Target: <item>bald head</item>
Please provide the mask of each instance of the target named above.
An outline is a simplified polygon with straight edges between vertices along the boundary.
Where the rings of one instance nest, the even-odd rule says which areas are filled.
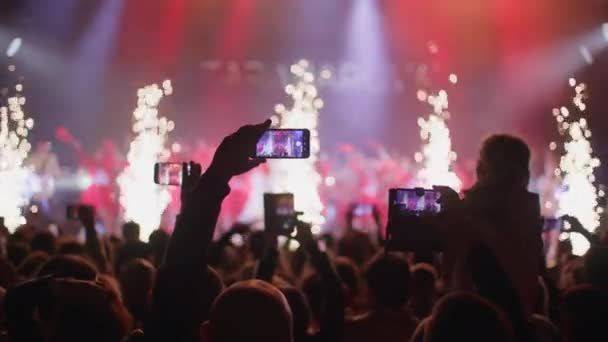
[[[263,341],[272,342],[292,342],[292,315],[287,301],[281,292],[272,285],[261,280],[249,280],[247,281],[239,282],[226,289],[217,299],[211,309],[209,321],[205,328],[207,337],[213,342]]]

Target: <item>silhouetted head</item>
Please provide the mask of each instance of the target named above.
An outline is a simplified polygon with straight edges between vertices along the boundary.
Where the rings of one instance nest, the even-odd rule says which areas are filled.
[[[207,266],[203,274],[204,276],[203,282],[205,290],[203,295],[199,304],[201,314],[200,321],[201,323],[209,319],[209,314],[214,303],[218,296],[221,294],[225,287],[224,283],[222,279],[215,269],[211,267]]]
[[[10,288],[18,279],[16,270],[14,266],[6,259],[0,258],[0,286],[6,289]]]
[[[74,238],[62,238],[59,242],[57,252],[59,254],[85,255],[85,249],[83,245]]]
[[[249,280],[237,283],[226,289],[217,299],[212,307],[209,320],[204,326],[203,331],[207,341],[216,342],[262,341],[269,342],[289,342],[293,340],[292,333],[292,315],[287,301],[283,294],[271,284],[258,280]]]
[[[310,324],[311,316],[310,310],[305,296],[300,290],[292,286],[285,286],[280,288],[280,290],[286,298],[291,310],[293,318],[293,332],[294,336],[304,336],[306,335]]]
[[[119,278],[123,296],[124,302],[136,320],[143,321],[149,308],[152,296],[152,292],[156,274],[154,266],[147,260],[138,258],[130,261],[122,267]]]
[[[19,266],[22,262],[27,256],[30,252],[30,248],[28,244],[22,241],[10,241],[7,245],[7,257],[13,266]]]
[[[446,296],[439,301],[433,310],[425,338],[424,342],[463,341],[498,341],[514,341],[512,329],[504,314],[496,306],[476,295],[463,293],[455,293]]]
[[[167,232],[161,229],[158,229],[153,231],[150,235],[148,244],[151,252],[154,259],[154,265],[158,266],[162,263],[166,249],[168,245],[170,237]]]
[[[131,327],[131,319],[128,312],[112,290],[106,289],[102,283],[64,278],[60,279],[46,280],[34,286],[35,282],[24,283],[8,291],[5,306],[7,310],[8,333],[14,341],[25,340],[64,341],[121,341],[127,334]],[[22,316],[22,310],[32,310],[31,317],[36,316],[36,320],[28,320],[29,315]],[[41,339],[34,339],[38,334]]]
[[[17,269],[17,273],[22,277],[26,279],[30,279],[34,277],[38,272],[42,265],[48,261],[50,257],[46,253],[41,251],[36,251],[38,252],[34,252],[27,256]]]
[[[580,341],[597,341],[605,339],[597,339],[601,336],[606,336],[606,332],[605,321],[608,316],[608,291],[596,288],[590,285],[579,285],[566,292],[563,297],[560,306],[561,330],[565,341],[569,342]]]
[[[608,247],[592,247],[585,256],[584,264],[587,281],[595,286],[608,290]]]
[[[91,281],[96,279],[97,273],[96,267],[88,260],[82,257],[74,255],[57,255],[52,257],[45,263],[42,266],[38,272],[38,277],[51,275],[58,278],[72,278],[80,280],[87,280]]]
[[[46,253],[49,255],[53,255],[56,251],[56,239],[53,233],[46,231],[36,233],[30,242],[30,246],[32,251],[41,251]]]
[[[436,269],[432,265],[425,263],[418,263],[411,268],[411,296],[410,307],[416,316],[420,318],[427,317],[430,313],[437,295],[436,282],[438,277]]]
[[[410,275],[409,266],[406,260],[402,255],[394,253],[382,253],[373,258],[369,263],[364,272],[364,276],[374,303],[378,307],[382,307],[394,309],[403,308],[409,297]]]
[[[315,273],[311,273],[303,279],[302,283],[301,288],[305,295],[313,318],[314,320],[319,321],[321,318],[322,311],[325,298],[324,297],[323,284],[319,275]]]
[[[361,277],[359,269],[355,263],[351,259],[344,257],[337,257],[334,262],[336,270],[342,282],[345,295],[346,305],[349,306],[355,305],[356,300],[359,296],[361,292]]]
[[[140,226],[136,223],[132,221],[130,221],[123,224],[122,229],[123,238],[128,242],[131,241],[138,241],[140,238]]]
[[[338,274],[343,283],[353,295],[358,295],[360,288],[360,274],[359,269],[355,263],[351,259],[344,257],[337,257],[335,260],[335,267]]]
[[[529,165],[531,153],[529,148],[525,142],[521,139],[513,136],[500,134],[502,135],[492,135],[483,142],[480,152],[477,168],[477,180],[483,184],[508,185],[525,188],[527,187],[529,180]]]

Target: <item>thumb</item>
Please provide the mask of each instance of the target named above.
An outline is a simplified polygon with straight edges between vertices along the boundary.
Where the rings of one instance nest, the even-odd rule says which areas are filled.
[[[263,122],[255,125],[253,126],[256,132],[260,134],[260,135],[271,126],[272,122],[270,119],[268,119]]]

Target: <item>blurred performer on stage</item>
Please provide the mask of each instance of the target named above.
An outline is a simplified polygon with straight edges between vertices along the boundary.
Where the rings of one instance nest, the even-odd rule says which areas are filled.
[[[120,208],[118,197],[118,187],[116,181],[118,175],[126,165],[124,158],[119,152],[114,143],[109,140],[104,140],[93,156],[87,153],[81,145],[65,127],[59,127],[56,132],[57,139],[71,146],[75,151],[79,160],[79,168],[85,169],[90,178],[90,185],[81,192],[81,203],[95,206],[97,214],[103,223],[107,231],[115,231],[120,222],[119,218]]]
[[[52,146],[51,142],[46,141],[38,144],[34,151],[25,162],[25,165],[31,169],[32,173],[29,179],[29,185],[32,196],[32,201],[39,203],[42,210],[45,214],[50,214],[50,201],[55,191],[55,181],[60,176],[61,172],[56,154],[52,152]]]

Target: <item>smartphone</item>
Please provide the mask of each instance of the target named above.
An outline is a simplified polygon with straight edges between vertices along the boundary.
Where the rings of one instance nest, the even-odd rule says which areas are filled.
[[[440,191],[420,188],[416,188],[406,189],[397,188],[389,190],[389,216],[397,215],[402,216],[420,216],[435,215],[441,213],[441,205],[439,201],[441,196]]]
[[[296,222],[296,215],[294,207],[294,195],[291,193],[264,193],[264,213],[265,229],[281,233],[288,233],[292,231]]]
[[[257,158],[296,159],[304,159],[310,157],[310,131],[306,129],[268,129],[257,142],[255,156]]]
[[[441,251],[443,248],[438,228],[434,219],[441,211],[441,205],[439,201],[441,196],[439,191],[420,188],[404,189],[389,189],[389,217],[386,230],[387,234],[387,238],[385,245],[388,250],[413,251],[421,252],[436,251]]]
[[[157,162],[154,166],[154,181],[156,184],[163,185],[180,186],[182,181],[182,163],[172,163],[164,162],[166,163]]]

